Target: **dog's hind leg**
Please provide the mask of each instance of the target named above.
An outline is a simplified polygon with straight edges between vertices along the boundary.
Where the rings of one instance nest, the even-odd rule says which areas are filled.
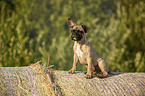
[[[102,73],[103,74],[97,74],[98,77],[107,77],[111,75],[108,74],[109,70],[108,66],[105,60],[103,59],[102,59],[98,61],[98,65]]]

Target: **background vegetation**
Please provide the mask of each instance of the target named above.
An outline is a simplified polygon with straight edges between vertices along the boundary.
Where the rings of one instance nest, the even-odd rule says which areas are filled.
[[[67,21],[68,17],[72,17],[77,24],[84,24],[90,27],[92,29],[87,33],[87,37],[91,44],[98,53],[104,57],[108,64],[111,70],[116,70],[130,72],[145,72],[145,4],[144,0],[42,0],[0,0],[0,66],[25,66],[40,60],[42,60],[44,66],[54,65],[54,69],[63,70],[68,70],[72,67],[73,53],[72,49],[73,43],[70,37],[70,33]],[[85,66],[78,64],[78,70],[85,70]]]

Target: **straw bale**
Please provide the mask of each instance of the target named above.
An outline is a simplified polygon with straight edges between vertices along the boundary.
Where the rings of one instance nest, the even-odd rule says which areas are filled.
[[[83,72],[77,72],[74,74],[68,74],[68,71],[55,71],[57,70],[51,71],[49,70],[36,63],[30,66],[26,67],[0,67],[0,96],[109,96],[145,96],[145,73],[123,73],[109,77],[105,78],[99,78],[95,77],[91,79],[88,79],[84,78],[84,76]]]
[[[0,96],[53,96],[54,94],[50,80],[49,76],[48,75],[49,73],[46,74],[46,73],[43,69],[39,64],[35,64],[28,67],[0,67]]]
[[[112,77],[102,78],[97,78],[95,77],[91,79],[88,79],[84,78],[84,73],[80,72],[76,72],[76,74],[68,74],[68,72],[66,71],[53,71],[52,74],[54,75],[55,79],[55,80],[59,86],[63,95],[66,96],[145,96],[145,73],[122,73],[118,75],[110,76]]]

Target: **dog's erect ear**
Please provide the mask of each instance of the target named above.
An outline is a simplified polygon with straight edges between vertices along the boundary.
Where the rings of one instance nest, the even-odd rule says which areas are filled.
[[[88,26],[84,25],[82,25],[82,29],[83,28],[85,33],[87,33],[90,29]]]
[[[73,27],[74,26],[76,25],[71,18],[68,18],[69,27],[72,31]]]

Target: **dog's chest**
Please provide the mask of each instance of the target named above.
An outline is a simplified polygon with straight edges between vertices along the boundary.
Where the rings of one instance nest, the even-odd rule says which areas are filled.
[[[83,47],[77,46],[76,45],[75,52],[79,59],[80,63],[84,64],[88,64],[87,63],[86,59],[87,55],[86,51]]]
[[[84,47],[85,46],[76,46],[75,52],[79,58],[80,59],[85,59],[86,55],[86,51]]]
[[[81,46],[77,46],[75,53],[76,53],[78,57],[83,57],[84,54],[80,47]]]

